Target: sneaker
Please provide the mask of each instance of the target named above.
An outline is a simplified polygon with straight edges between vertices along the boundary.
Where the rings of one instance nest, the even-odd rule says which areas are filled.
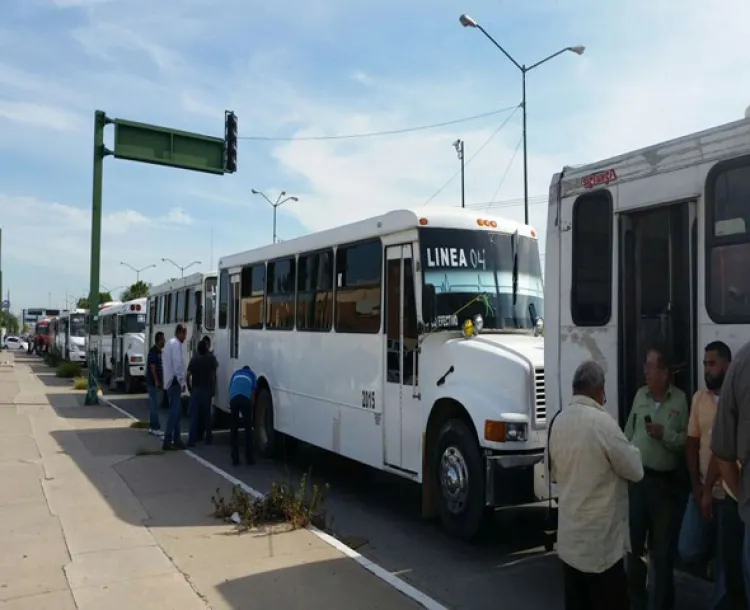
[[[186,449],[186,445],[184,444],[182,440],[179,439],[172,444],[175,449],[182,450]]]
[[[166,452],[169,451],[173,451],[177,448],[172,444],[168,443],[164,443],[162,446],[162,450]]]
[[[162,437],[164,436],[164,432],[159,429],[149,429],[149,434],[156,437]]]

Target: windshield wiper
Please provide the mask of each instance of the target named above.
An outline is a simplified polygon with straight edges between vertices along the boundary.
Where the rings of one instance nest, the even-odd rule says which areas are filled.
[[[513,261],[512,278],[512,311],[515,328],[519,327],[518,319],[516,313],[518,286],[518,252],[519,248],[518,246],[519,234],[518,230],[516,230],[511,241]]]

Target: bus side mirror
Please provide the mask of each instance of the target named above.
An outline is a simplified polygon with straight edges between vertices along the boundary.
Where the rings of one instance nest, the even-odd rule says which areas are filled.
[[[437,308],[436,301],[436,290],[434,285],[425,283],[423,288],[422,301],[422,318],[425,325],[432,325],[436,317],[436,312]]]

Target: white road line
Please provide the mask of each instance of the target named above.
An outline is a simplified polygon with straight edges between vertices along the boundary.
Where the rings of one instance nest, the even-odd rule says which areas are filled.
[[[449,610],[449,609],[413,586],[362,555],[336,538],[313,526],[306,528],[316,536],[348,557],[370,572],[375,576],[388,584],[427,610]],[[238,485],[247,493],[257,498],[265,495],[202,457],[189,450],[185,450],[184,453],[234,485]],[[99,400],[133,421],[140,421],[134,416],[100,394]]]

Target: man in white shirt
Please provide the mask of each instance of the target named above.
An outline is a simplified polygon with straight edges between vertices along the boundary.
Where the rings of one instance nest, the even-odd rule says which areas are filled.
[[[185,446],[181,439],[181,428],[180,424],[181,412],[181,397],[185,389],[186,381],[186,370],[183,344],[186,337],[186,328],[181,324],[177,324],[175,332],[175,336],[169,340],[162,353],[162,359],[164,387],[168,400],[169,410],[163,445],[165,451],[176,449],[184,449]]]
[[[629,610],[629,599],[624,559],[630,547],[629,534],[628,481],[637,482],[644,476],[640,452],[626,438],[615,421],[603,408],[605,401],[605,376],[601,367],[592,360],[580,365],[573,376],[573,400],[551,421],[548,454],[552,479],[558,485],[558,534],[557,553],[563,564],[566,610]]]

